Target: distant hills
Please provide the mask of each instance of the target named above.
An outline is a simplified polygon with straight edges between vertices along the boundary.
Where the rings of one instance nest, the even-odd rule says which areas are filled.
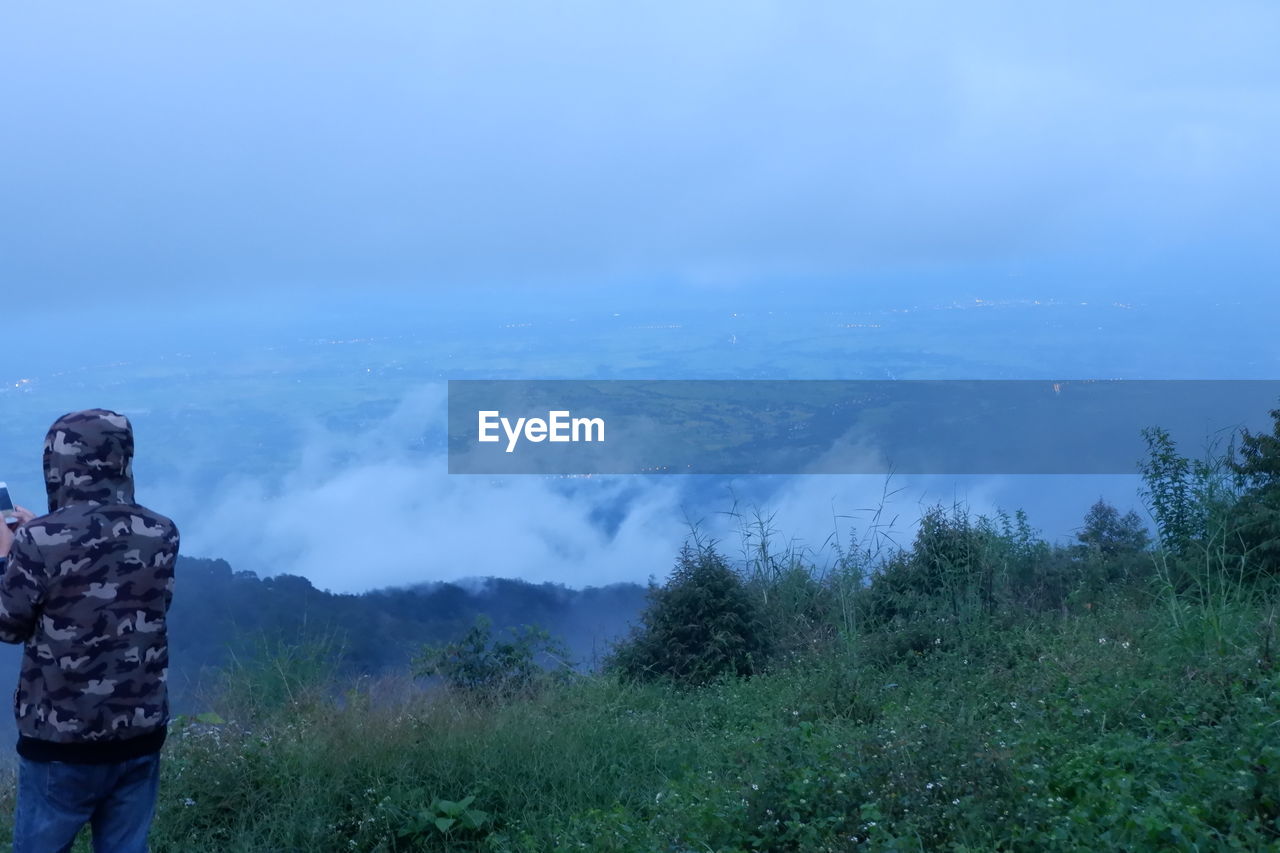
[[[495,630],[529,624],[540,625],[562,640],[580,668],[589,668],[607,653],[610,641],[625,634],[646,603],[646,587],[630,583],[575,590],[553,583],[535,584],[513,579],[484,578],[455,583],[434,583],[355,594],[336,594],[315,588],[306,578],[284,574],[265,578],[249,571],[236,571],[223,559],[178,558],[175,593],[169,616],[171,698],[174,714],[200,710],[197,691],[233,655],[254,654],[264,640],[294,643],[328,640],[342,647],[341,668],[352,674],[375,674],[398,668],[404,670],[421,645],[458,639],[481,614],[491,618]],[[0,646],[0,687],[10,691],[17,681],[21,646]],[[16,740],[12,713],[0,713],[0,739]]]
[[[235,570],[224,560],[181,557],[178,562],[176,589],[170,614],[171,682],[176,706],[212,671],[225,664],[231,654],[251,653],[265,638],[292,643],[327,640],[340,644],[342,667],[356,675],[406,667],[423,643],[439,643],[459,638],[481,614],[490,618],[495,630],[529,624],[540,625],[562,640],[580,668],[589,668],[607,653],[610,642],[625,634],[646,603],[646,587],[628,583],[574,590],[554,583],[534,584],[518,580],[487,577],[452,583],[433,583],[354,594],[337,594],[315,588],[306,578],[285,574],[262,578],[253,572]]]

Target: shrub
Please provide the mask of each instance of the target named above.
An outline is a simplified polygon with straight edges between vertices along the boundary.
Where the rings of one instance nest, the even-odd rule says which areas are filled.
[[[511,630],[512,638],[504,641],[492,636],[490,619],[481,615],[461,640],[439,646],[425,645],[413,661],[415,676],[439,676],[450,688],[483,701],[493,701],[534,692],[548,676],[553,679],[564,679],[570,670],[565,649],[543,629],[533,625]],[[540,656],[554,663],[549,673],[537,663]]]
[[[633,681],[666,678],[686,685],[703,685],[723,675],[748,676],[760,670],[769,649],[759,607],[740,579],[711,545],[684,546],[672,575],[665,586],[650,589],[650,604],[642,615],[642,625],[623,643],[616,647],[606,665],[610,669]]]
[[[1274,420],[1273,433],[1251,433],[1247,428],[1241,431],[1238,454],[1233,454],[1229,466],[1242,493],[1236,507],[1236,513],[1239,520],[1239,533],[1242,543],[1251,554],[1256,573],[1266,575],[1280,573],[1280,408],[1269,412]]]
[[[994,608],[997,574],[1001,583],[1009,565],[1004,553],[1008,544],[988,518],[980,517],[975,523],[961,507],[953,507],[949,514],[941,505],[930,508],[921,519],[912,548],[886,560],[873,578],[869,598],[871,627],[886,627],[920,620],[943,621],[958,625]]]

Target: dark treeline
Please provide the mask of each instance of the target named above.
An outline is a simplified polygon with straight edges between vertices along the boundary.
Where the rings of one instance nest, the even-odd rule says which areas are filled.
[[[518,626],[539,625],[563,645],[577,669],[590,669],[605,657],[613,640],[626,633],[645,605],[646,587],[633,584],[619,584],[575,590],[554,583],[535,584],[513,579],[484,578],[462,584],[432,583],[353,594],[337,594],[316,588],[304,577],[286,574],[263,578],[250,571],[236,571],[225,560],[180,557],[176,569],[176,589],[169,617],[170,657],[170,699],[175,714],[203,711],[208,690],[216,687],[219,674],[232,659],[256,660],[278,647],[320,647],[336,656],[337,670],[345,676],[407,671],[424,646],[454,641],[475,626],[478,616],[491,620],[494,638],[506,637]],[[0,661],[8,672],[17,672],[21,646],[0,646]],[[12,716],[0,714],[0,739],[14,736]]]
[[[341,669],[352,674],[377,674],[406,668],[423,645],[450,641],[464,634],[482,616],[491,620],[495,632],[530,624],[540,625],[563,642],[577,666],[588,669],[607,653],[610,641],[624,633],[645,604],[645,588],[632,583],[574,590],[553,583],[535,584],[513,579],[486,578],[465,584],[434,583],[351,594],[337,594],[315,588],[306,578],[285,574],[263,578],[249,571],[235,571],[225,560],[182,557],[177,566],[177,586],[170,615],[171,681],[176,706],[186,706],[193,690],[236,656],[251,657],[260,653],[264,644],[304,645],[320,642],[340,653]]]

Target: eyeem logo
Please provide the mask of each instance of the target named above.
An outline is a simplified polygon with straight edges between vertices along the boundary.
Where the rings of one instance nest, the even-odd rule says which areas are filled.
[[[559,442],[605,442],[604,432],[605,424],[603,418],[571,417],[571,412],[564,410],[549,410],[547,418],[517,418],[514,423],[496,410],[480,410],[478,414],[478,441],[488,443],[500,442],[501,437],[498,433],[499,426],[506,436],[507,444],[505,452],[512,453],[521,438],[536,443],[544,441]]]

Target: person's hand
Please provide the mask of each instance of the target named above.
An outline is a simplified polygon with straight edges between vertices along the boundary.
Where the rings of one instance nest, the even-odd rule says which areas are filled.
[[[34,519],[34,513],[20,506],[15,506],[13,511],[4,511],[4,515],[16,517],[17,521],[11,526],[7,523],[0,523],[0,557],[7,557],[14,541],[14,529]]]

